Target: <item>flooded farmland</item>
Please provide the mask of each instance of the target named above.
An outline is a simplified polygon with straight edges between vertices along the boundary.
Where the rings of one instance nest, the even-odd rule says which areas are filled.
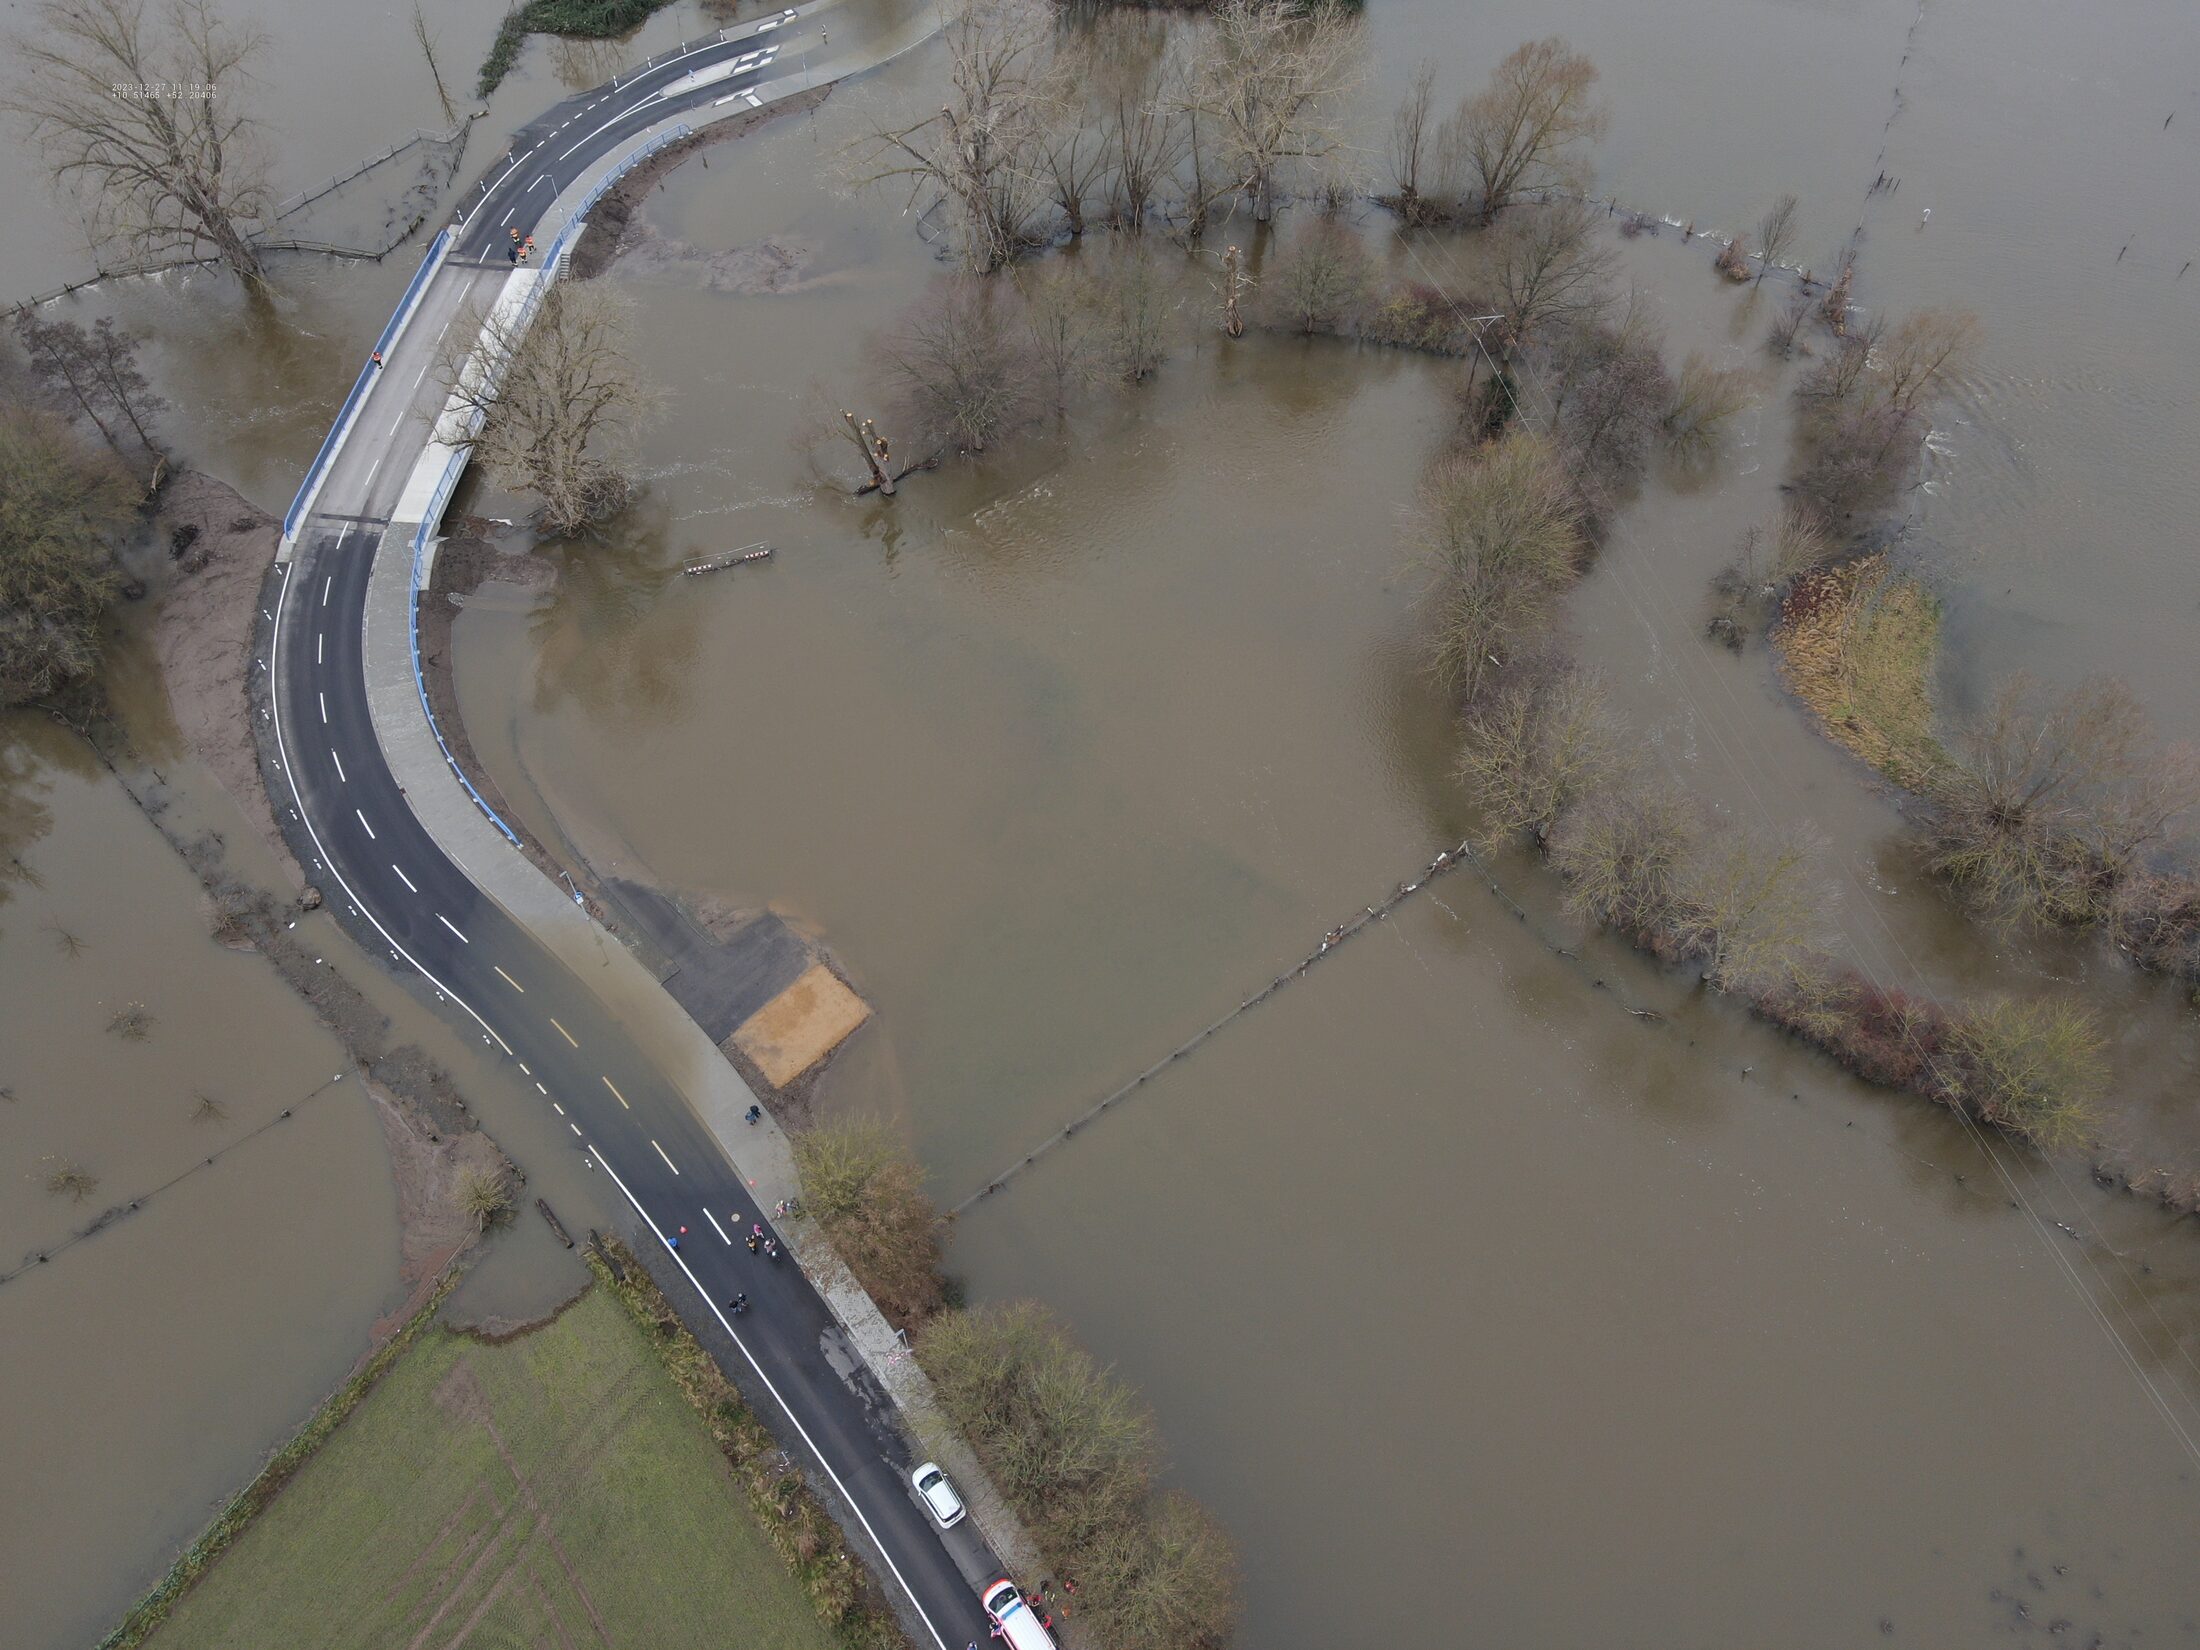
[[[1496,872],[1523,917],[1464,873],[1439,881],[958,1221],[948,1259],[975,1298],[1040,1297],[1153,1401],[1179,1480],[1217,1509],[1244,1556],[1245,1644],[1294,1647],[1421,1636],[1528,1643],[2200,1643],[2200,1231],[1908,1099],[1872,1090],[1567,922],[1539,866],[1513,855]],[[790,442],[818,399],[875,385],[864,347],[940,266],[887,197],[845,199],[827,180],[849,117],[829,104],[676,172],[643,216],[676,250],[617,270],[667,414],[645,437],[646,493],[603,543],[565,548],[555,597],[489,587],[467,604],[454,655],[471,742],[538,837],[597,869],[791,914],[822,931],[878,1012],[819,1088],[821,1110],[882,1110],[907,1128],[943,1202],[960,1202],[1418,869],[1468,825],[1445,707],[1425,675],[1405,505],[1452,416],[1446,364],[1270,335],[1229,347],[1195,315],[1159,378],[984,461],[912,478],[893,504],[841,498]],[[2170,6],[2100,18],[1967,0],[1491,6],[1373,5],[1365,104],[1374,122],[1425,49],[1454,96],[1521,38],[1561,30],[1601,64],[1614,112],[1597,186],[1633,209],[1732,230],[1792,189],[1818,266],[1861,223],[1865,304],[1969,303],[1986,322],[1985,359],[1946,408],[1911,520],[1949,600],[1943,702],[1970,705],[2005,671],[2124,674],[2172,736],[2200,731],[2191,528],[2200,346],[2188,200],[2200,185],[2199,20]],[[10,1571],[48,1567],[98,1529],[103,1562],[142,1578],[352,1358],[393,1285],[387,1167],[365,1114],[327,1103],[3,1292],[10,1392],[59,1425],[9,1450],[38,1491],[1,1539]],[[1897,806],[1802,721],[1759,651],[1733,657],[1701,637],[1704,585],[1774,502],[1786,455],[1785,379],[1767,364],[1758,401],[1707,481],[1652,480],[1567,606],[1569,630],[1670,770],[1733,815],[1807,818],[1831,843],[1844,948],[1880,975],[1933,989],[2076,993],[2109,1021],[2119,1113],[2152,1149],[2200,1150],[2200,1016],[2096,954],[1981,931],[1917,875]],[[184,1090],[236,1093],[229,1130],[316,1082],[328,1042],[253,961],[213,949],[185,874],[126,802],[49,740],[30,762],[49,822],[18,849],[45,880],[0,906],[11,1165],[82,1156],[108,1192],[160,1180],[198,1150]],[[178,285],[125,300],[173,379],[201,385],[199,461],[277,509],[409,260],[391,266],[301,274],[282,322],[240,351],[228,315]],[[436,116],[402,29],[311,12],[270,22],[284,52],[348,51],[394,94],[314,137],[314,174]],[[1768,304],[1720,285],[1672,229],[1622,249],[1680,347],[1755,364]],[[560,60],[537,42],[482,124],[467,174],[555,88]],[[0,1206],[10,1256],[67,1230],[77,1207],[26,1177]],[[188,1433],[127,1349],[163,1324],[187,1355]],[[8,266],[31,289],[77,272],[59,228]],[[770,566],[688,581],[680,558],[761,541]],[[920,53],[841,101],[906,94],[940,66]],[[140,998],[161,1020],[145,1046],[100,1030]],[[77,1596],[39,1619],[56,1643],[96,1627]],[[447,25],[468,64],[495,19],[474,5]],[[731,248],[772,279],[712,281],[700,257]],[[675,6],[635,51],[710,26]],[[282,127],[309,129],[308,96],[280,75]],[[85,954],[62,960],[48,919],[86,926]],[[269,1029],[241,1071],[231,1024]],[[226,1189],[254,1163],[251,1227]],[[514,1155],[553,1161],[515,1122]]]

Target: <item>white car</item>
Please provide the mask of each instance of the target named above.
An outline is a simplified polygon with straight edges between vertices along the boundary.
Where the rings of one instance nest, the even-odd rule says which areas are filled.
[[[911,1482],[931,1514],[942,1529],[951,1528],[964,1518],[966,1510],[961,1498],[944,1472],[937,1464],[928,1462],[915,1469]]]

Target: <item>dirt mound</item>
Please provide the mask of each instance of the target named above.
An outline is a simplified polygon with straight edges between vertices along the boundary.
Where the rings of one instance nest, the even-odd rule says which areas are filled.
[[[304,880],[277,829],[264,790],[251,729],[247,681],[262,584],[279,542],[280,523],[220,480],[185,469],[168,481],[152,529],[155,544],[173,562],[173,578],[162,588],[151,635],[179,735],[244,812],[300,886]]]

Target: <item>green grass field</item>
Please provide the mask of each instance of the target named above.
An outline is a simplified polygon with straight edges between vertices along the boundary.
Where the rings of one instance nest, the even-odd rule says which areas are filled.
[[[314,1646],[420,1650],[716,1645],[752,1650],[829,1650],[833,1641],[764,1535],[709,1435],[618,1300],[599,1284],[553,1324],[496,1347],[438,1328],[428,1329],[189,1594],[149,1642],[163,1650]]]

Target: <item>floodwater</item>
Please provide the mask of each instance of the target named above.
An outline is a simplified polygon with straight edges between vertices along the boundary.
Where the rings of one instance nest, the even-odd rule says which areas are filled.
[[[30,869],[0,906],[0,1077],[7,1171],[0,1203],[0,1389],[7,1393],[8,1498],[0,1513],[11,1643],[56,1644],[93,1640],[368,1348],[370,1327],[397,1299],[396,1201],[373,1110],[355,1081],[326,1086],[347,1064],[340,1048],[258,957],[225,951],[209,938],[199,887],[119,787],[71,736],[36,718],[0,719],[7,755],[5,853]],[[97,1178],[81,1200],[47,1190],[48,1178],[74,1164]],[[152,1017],[142,1041],[106,1029],[135,1003]],[[116,1218],[82,1242],[70,1237],[109,1211]]]
[[[1415,899],[962,1219],[950,1257],[977,1298],[1038,1295],[1152,1399],[1182,1482],[1217,1507],[1245,1556],[1246,1644],[1293,1646],[1429,1637],[1534,1643],[2200,1643],[2191,1561],[2200,1484],[2200,1247],[2192,1230],[1903,1099],[1873,1093],[1561,921],[1533,864],[1504,862],[1525,922],[1463,876]],[[650,204],[653,225],[701,250],[770,247],[784,291],[714,291],[692,261],[622,275],[668,414],[644,441],[647,495],[544,608],[489,589],[459,626],[460,689],[475,746],[538,833],[597,864],[813,921],[880,1011],[821,1085],[820,1105],[896,1115],[948,1203],[963,1198],[1384,893],[1465,826],[1443,713],[1422,676],[1402,508],[1449,419],[1442,364],[1193,328],[1154,386],[1078,409],[1061,432],[862,505],[826,493],[789,438],[824,398],[873,406],[863,346],[936,268],[890,198],[843,200],[823,181],[850,117],[830,106],[692,162]],[[2199,16],[2161,3],[2101,16],[2030,0],[1490,4],[1405,0],[1370,11],[1369,104],[1376,118],[1423,49],[1455,93],[1521,38],[1561,30],[1602,63],[1614,113],[1599,185],[1630,206],[1731,230],[1794,190],[1816,266],[1862,221],[1866,304],[1970,303],[1986,321],[1987,357],[1947,410],[1915,519],[1951,593],[1946,691],[1961,704],[2006,669],[2127,674],[2173,734],[2200,727],[2190,535],[2200,275],[2178,279],[2200,167]],[[1569,604],[1569,626],[1656,749],[1716,807],[1811,822],[1829,838],[1845,944],[1868,967],[1939,989],[2077,990],[2111,1018],[2120,1116],[2150,1147],[2191,1150],[2200,1056],[2190,1009],[2076,948],[2007,945],[1957,919],[1909,868],[1894,811],[1779,696],[1760,650],[1736,660],[1700,638],[1704,582],[1775,498],[1785,423],[1772,374],[1706,485],[1650,488]],[[279,510],[416,253],[377,266],[296,268],[273,317],[245,325],[212,282],[143,282],[115,297],[188,412],[194,458]],[[236,1226],[215,1210],[100,1292],[115,1334],[165,1310],[202,1357],[296,1379],[293,1416],[354,1356],[374,1291],[330,1278],[392,1255],[386,1235],[215,1270],[185,1264]],[[276,1433],[211,1362],[212,1426],[143,1399],[140,1439],[9,1446],[74,1516],[6,1532],[13,1575],[73,1538],[144,1574]],[[271,12],[286,193],[440,116],[403,18]],[[1751,361],[1766,316],[1671,233],[1624,248],[1681,346]],[[188,884],[124,801],[62,774],[36,855],[123,863],[96,909],[124,913],[137,877]],[[9,1336],[9,1389],[43,1425],[115,1359],[112,1341],[73,1329]],[[590,1193],[501,1080],[450,1035],[430,1045],[560,1209]],[[513,123],[612,58],[533,43],[468,150],[470,177]],[[67,225],[26,184],[19,152],[0,195],[33,228],[0,253],[10,291],[78,272]],[[217,1168],[0,1294],[0,1312],[156,1231]],[[102,1197],[182,1126],[71,1137],[18,1086],[45,1151],[100,1155]],[[33,915],[64,883],[0,905],[6,980],[68,981]],[[73,1092],[137,1096],[104,1065],[144,1053],[40,1031]],[[466,86],[500,8],[469,2],[443,22],[446,77]],[[669,575],[681,556],[768,539],[774,563],[694,581]],[[358,1129],[326,1146],[386,1210],[380,1150]],[[184,1455],[117,1527],[111,1470]],[[922,53],[835,102],[921,95],[937,55]],[[39,1601],[66,1640],[132,1590]],[[214,957],[193,988],[249,1005],[251,959]],[[710,24],[678,5],[626,49],[638,57]],[[0,1209],[41,1241],[62,1210],[40,1190]],[[514,1251],[518,1299],[554,1294],[556,1264]],[[329,96],[332,56],[375,98]],[[250,1151],[313,1139],[305,1112]]]
[[[976,1295],[1045,1298],[1153,1399],[1183,1482],[1217,1506],[1245,1552],[1248,1643],[1312,1645],[1437,1635],[1541,1644],[1750,1642],[2200,1642],[2190,1561],[2200,1490],[2200,1247],[2183,1225],[1900,1098],[1877,1094],[1563,923],[1531,863],[1506,861],[1526,922],[1464,877],[1419,897],[962,1218],[950,1258]],[[766,249],[792,272],[774,294],[717,290],[678,257],[616,278],[638,299],[641,358],[670,404],[643,446],[649,496],[603,543],[566,550],[566,587],[545,604],[491,588],[470,604],[456,650],[469,729],[502,790],[546,837],[611,868],[814,921],[880,1012],[822,1083],[820,1105],[898,1114],[947,1202],[971,1193],[1421,865],[1464,826],[1443,712],[1422,676],[1402,507],[1448,419],[1443,365],[1267,337],[1228,349],[1198,328],[1152,387],[1077,410],[1062,431],[863,504],[826,494],[789,442],[822,391],[840,406],[867,393],[862,338],[915,296],[933,266],[888,202],[845,205],[815,188],[847,117],[829,111],[686,169],[650,205],[651,224],[692,247]],[[1704,583],[1776,503],[1786,433],[1777,372],[1707,482],[1649,488],[1568,610],[1581,652],[1611,675],[1643,736],[1714,805],[1743,817],[1807,818],[1829,838],[1845,947],[1874,970],[1941,989],[2080,990],[2111,1016],[2124,1114],[2189,1153],[2198,1058],[2189,1010],[2082,949],[2006,945],[1960,921],[1909,869],[1896,812],[1780,698],[1760,649],[1737,660],[1701,640]],[[1607,185],[1630,203],[1716,227],[1795,189],[1828,249],[1855,224],[1894,95],[1985,97],[1933,59],[1975,49],[1988,19],[1931,4],[1909,67],[1900,63],[1914,8],[1703,6],[1683,20],[1569,6],[1474,19],[1459,80],[1528,32],[1561,26],[1613,69]],[[2030,334],[1999,331],[1994,300],[2051,277],[1985,257],[1924,272],[1943,214],[1901,247],[1881,202],[1864,255],[1869,302],[1971,301],[1996,342],[1943,432],[1920,527],[1947,546],[1959,695],[2016,661],[2063,676],[2127,662],[2120,631],[2087,629],[2045,565],[2025,597],[1980,534],[2018,509],[1993,478],[2010,454],[2059,443],[2066,405],[2021,391]],[[1623,249],[1682,347],[1753,362],[1770,301],[1733,293],[1672,233]],[[2143,457],[2176,444],[2156,430],[2115,502],[2150,531],[2117,576],[2166,583],[2180,475],[2152,494]],[[2084,315],[2093,350],[2135,354],[2175,267]],[[1372,22],[1378,82],[1449,30],[1425,7]],[[2065,79],[2055,133],[2152,89]],[[2054,660],[1995,642],[2027,604],[2062,607]],[[769,566],[682,580],[680,557],[766,540]],[[2139,684],[2172,729],[2191,722],[2167,663]],[[1965,142],[1949,110],[1887,142]],[[2149,161],[2145,187],[2168,194],[2200,173]],[[2089,251],[2042,238],[2067,280]]]

